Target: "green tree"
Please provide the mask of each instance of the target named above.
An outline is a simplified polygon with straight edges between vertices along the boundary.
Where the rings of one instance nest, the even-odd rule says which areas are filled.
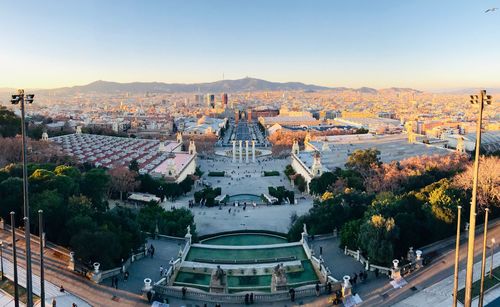
[[[16,213],[16,223],[20,222],[22,217],[20,215],[23,204],[23,179],[16,177],[11,177],[4,180],[0,184],[0,211],[1,215],[5,220],[10,221],[10,212],[13,211]]]
[[[381,165],[380,158],[380,151],[374,148],[370,148],[365,150],[357,149],[349,156],[347,161],[345,165],[348,169],[354,170],[361,174],[362,178],[367,178],[372,168]]]
[[[321,195],[327,191],[330,185],[334,184],[337,179],[338,179],[338,175],[331,172],[324,172],[321,176],[313,178],[309,184],[309,189],[312,194],[317,195]]]
[[[59,242],[59,236],[64,226],[66,218],[66,210],[63,199],[57,191],[53,190],[44,190],[43,192],[35,194],[31,199],[31,217],[38,217],[38,210],[43,210],[44,226],[44,231],[46,232],[48,240],[55,242]],[[38,229],[38,218],[32,218],[31,220],[35,230]]]
[[[105,198],[109,189],[110,185],[110,177],[105,170],[96,168],[88,171],[82,176],[80,187],[81,193],[91,199],[93,205],[95,210],[103,212],[108,208],[105,202]]]
[[[21,133],[21,121],[19,117],[13,112],[9,110],[4,106],[0,106],[0,137],[13,137]]]
[[[70,243],[71,248],[75,253],[77,258],[86,263],[100,262],[101,266],[101,269],[109,269],[115,267],[120,263],[121,257],[121,249],[117,235],[108,230],[100,230],[92,231],[85,229],[83,229],[71,238]]]
[[[139,172],[139,165],[136,159],[134,159],[130,162],[128,167],[130,171],[133,171],[137,173]]]
[[[372,215],[370,219],[361,225],[360,229],[358,242],[362,251],[364,251],[371,261],[377,264],[384,265],[388,265],[394,258],[394,241],[398,236],[398,229],[393,218],[387,218],[387,219],[380,215]]]
[[[446,180],[442,180],[440,186],[432,191],[429,195],[429,202],[433,214],[437,219],[449,224],[453,223],[456,218],[456,213],[458,204],[460,204],[460,200],[455,190],[451,188],[449,182]]]
[[[341,229],[340,234],[340,239],[341,241],[340,246],[342,249],[345,245],[346,246],[350,249],[357,249],[359,246],[358,241],[358,237],[360,232],[360,228],[364,220],[360,219],[356,219],[358,220],[352,220],[344,224]]]
[[[77,181],[80,180],[81,176],[81,173],[79,169],[72,166],[60,165],[55,168],[54,173],[57,175],[64,175],[72,178]]]
[[[305,178],[301,175],[299,174],[295,176],[294,183],[296,187],[297,187],[300,192],[304,192],[306,189],[306,183]]]

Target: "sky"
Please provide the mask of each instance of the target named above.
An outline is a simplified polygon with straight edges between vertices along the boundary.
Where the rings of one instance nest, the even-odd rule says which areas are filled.
[[[280,0],[163,0],[133,1],[123,0],[47,1],[0,0],[0,87],[49,88],[86,84],[98,80],[123,82],[144,81],[158,81],[172,83],[210,82],[222,79],[239,79],[247,76],[279,82],[294,81],[329,86],[386,88],[394,86],[433,89],[468,87],[500,87],[500,11],[484,13],[487,8],[500,7],[500,0],[343,0],[308,1]]]

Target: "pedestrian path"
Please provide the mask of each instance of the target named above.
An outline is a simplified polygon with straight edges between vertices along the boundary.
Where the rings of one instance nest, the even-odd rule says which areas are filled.
[[[51,306],[53,299],[55,299],[58,307],[64,307],[68,306],[71,307],[74,302],[79,307],[88,307],[92,306],[80,298],[66,291],[62,292],[60,291],[60,287],[46,280],[44,281],[45,289],[45,300],[47,306]],[[12,262],[6,259],[3,259],[4,268],[5,276],[12,280],[14,279],[14,266]],[[26,286],[26,270],[18,264],[18,284],[25,288]],[[33,281],[33,293],[40,297],[41,293],[40,288],[40,277],[34,274],[32,275]],[[1,306],[14,306],[13,299],[9,304],[5,305],[0,305]]]

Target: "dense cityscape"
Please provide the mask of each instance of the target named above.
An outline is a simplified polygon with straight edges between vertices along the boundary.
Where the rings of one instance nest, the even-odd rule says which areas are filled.
[[[437,52],[426,56],[456,68],[456,75],[439,74],[437,68],[413,67],[395,57],[379,56],[387,71],[374,64],[333,72],[321,80],[330,62],[321,51],[316,54],[318,64],[300,47],[282,56],[309,60],[307,69],[301,62],[283,66],[273,50],[274,38],[246,28],[255,21],[228,17],[239,31],[246,32],[254,46],[238,41],[212,54],[210,44],[202,52],[198,42],[182,53],[186,41],[169,28],[153,26],[161,20],[143,24],[134,19],[143,11],[156,12],[185,35],[208,32],[199,22],[199,5],[210,11],[208,4],[175,4],[177,9],[194,13],[187,19],[195,24],[187,26],[168,0],[164,3],[130,4],[135,10],[124,9],[125,4],[37,4],[23,0],[22,7],[32,14],[36,7],[41,12],[43,29],[51,29],[70,45],[76,42],[50,16],[61,10],[83,10],[73,20],[63,17],[70,28],[86,27],[95,16],[98,26],[81,32],[83,41],[95,42],[85,34],[108,36],[110,43],[125,34],[106,23],[108,17],[97,10],[119,9],[136,26],[127,30],[141,35],[127,38],[135,43],[151,39],[157,49],[146,51],[153,58],[173,51],[187,71],[168,61],[164,81],[149,82],[151,60],[133,52],[134,48],[123,44],[123,59],[118,59],[97,45],[89,51],[74,51],[74,60],[43,44],[38,58],[26,53],[6,54],[21,67],[25,61],[37,61],[36,76],[48,61],[56,66],[43,77],[22,77],[9,63],[0,61],[7,73],[0,78],[0,306],[9,306],[281,306],[488,306],[500,306],[500,223],[500,93],[498,55],[479,50],[473,55],[498,61],[480,77],[458,79],[461,66]],[[332,31],[320,26],[314,29],[301,23],[349,24],[354,6],[320,1],[313,5],[257,4],[270,12],[257,12],[248,6],[246,15],[260,19],[270,32],[285,27],[283,34],[307,43],[310,36],[321,39],[313,30]],[[230,71],[230,78],[207,75],[201,64],[193,68],[189,62],[205,56]],[[498,9],[457,2],[457,13],[475,9],[498,25]],[[95,64],[104,59],[119,66],[105,73],[89,64],[88,69],[77,60],[80,56]],[[296,17],[300,25],[284,20],[279,24],[260,18],[274,11]],[[331,51],[347,61],[372,58],[368,51],[350,52]],[[212,5],[225,12],[240,12],[240,8],[221,0]],[[382,1],[386,10],[414,9],[413,5]],[[407,34],[392,27],[385,35],[404,42]],[[250,64],[238,72],[239,63],[253,62],[263,73],[241,78],[254,69]],[[390,47],[372,40],[374,54]],[[168,47],[156,39],[159,32],[173,41]],[[434,38],[430,28],[409,29]],[[256,50],[255,57],[237,49],[239,45]],[[424,6],[417,8],[416,15],[428,16]],[[415,58],[425,63],[425,47]],[[20,26],[16,33],[37,36]],[[461,23],[458,17],[448,21],[457,28]],[[340,21],[332,21],[326,12],[334,12]],[[384,9],[367,4],[371,9],[386,15]],[[126,25],[114,15],[109,22]],[[11,9],[13,5],[0,4],[0,11]],[[217,23],[216,34],[228,31]],[[369,21],[370,8],[360,10]],[[447,9],[436,4],[437,16]],[[259,60],[265,55],[267,63],[264,69]],[[54,34],[42,34],[51,42]],[[75,74],[63,73],[68,66]]]

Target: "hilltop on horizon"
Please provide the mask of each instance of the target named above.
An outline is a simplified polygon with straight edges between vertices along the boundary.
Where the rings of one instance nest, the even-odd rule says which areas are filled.
[[[329,87],[310,84],[306,84],[299,82],[275,82],[254,78],[246,77],[246,78],[231,80],[221,80],[213,82],[201,83],[175,83],[153,82],[134,82],[124,83],[100,80],[84,85],[51,89],[42,89],[38,92],[49,92],[53,94],[101,93],[144,93],[148,92],[153,93],[157,92],[170,93],[204,93],[262,91],[321,91],[325,90],[336,91],[345,91],[349,90],[361,93],[365,93],[376,94],[379,90],[368,87],[355,88],[339,87]],[[401,92],[414,92],[419,93],[419,90],[408,88],[399,88],[393,87],[385,90]]]

